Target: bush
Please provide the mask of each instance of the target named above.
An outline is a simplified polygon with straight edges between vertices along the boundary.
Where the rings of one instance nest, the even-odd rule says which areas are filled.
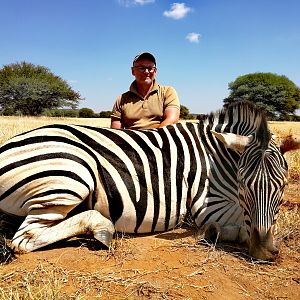
[[[49,117],[78,117],[78,110],[66,109],[55,109],[53,110],[46,110],[42,115]]]
[[[99,115],[100,118],[110,118],[111,116],[111,111],[101,111]]]
[[[180,119],[186,120],[191,119],[195,119],[193,115],[189,113],[189,109],[185,106],[184,105],[180,105]]]
[[[2,110],[1,110],[0,114],[4,116],[11,116],[15,115],[15,112],[13,108],[6,108]]]
[[[78,115],[81,118],[91,118],[95,117],[95,114],[93,110],[89,108],[83,108],[79,110]]]

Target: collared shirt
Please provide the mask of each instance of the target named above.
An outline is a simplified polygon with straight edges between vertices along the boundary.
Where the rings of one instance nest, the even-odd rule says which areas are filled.
[[[137,129],[150,128],[161,123],[163,119],[164,110],[169,107],[175,107],[180,109],[180,103],[175,89],[170,86],[162,86],[155,82],[152,88],[145,97],[140,95],[137,90],[136,82],[134,81],[131,85],[129,90],[118,97],[114,105],[112,113],[112,117],[120,119],[125,128]]]

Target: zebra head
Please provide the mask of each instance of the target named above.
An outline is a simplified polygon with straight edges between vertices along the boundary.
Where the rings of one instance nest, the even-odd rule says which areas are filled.
[[[287,184],[288,166],[283,154],[289,150],[298,149],[300,144],[299,138],[294,137],[290,137],[280,141],[269,132],[264,114],[258,111],[249,110],[247,107],[248,120],[252,120],[252,127],[249,135],[229,133],[212,132],[226,147],[240,154],[237,164],[237,185],[238,189],[237,193],[240,204],[244,211],[244,217],[247,233],[247,241],[249,248],[249,253],[252,257],[263,260],[269,260],[274,258],[279,252],[274,239],[275,224],[280,205],[282,201],[284,189]],[[239,116],[244,115],[240,111]]]

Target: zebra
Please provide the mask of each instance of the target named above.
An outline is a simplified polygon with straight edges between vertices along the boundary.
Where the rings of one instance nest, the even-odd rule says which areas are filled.
[[[287,151],[298,148],[300,144],[297,138],[288,142],[272,138],[264,112],[249,102],[238,102],[226,108],[211,114],[196,122],[184,122],[155,129],[138,130],[101,128],[78,125],[49,125],[20,134],[3,144],[0,149],[0,211],[7,214],[23,217],[23,221],[11,241],[12,250],[17,253],[30,252],[60,240],[86,233],[92,233],[95,239],[109,248],[115,232],[136,233],[150,233],[166,231],[177,226],[187,213],[191,214],[196,224],[208,239],[217,236],[219,241],[232,241],[247,242],[250,255],[259,259],[272,259],[278,252],[273,240],[275,223],[287,178],[288,167],[283,155]]]

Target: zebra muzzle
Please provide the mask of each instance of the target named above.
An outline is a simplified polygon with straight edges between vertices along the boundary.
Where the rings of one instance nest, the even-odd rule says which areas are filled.
[[[266,260],[268,261],[276,259],[279,253],[279,250],[275,244],[273,236],[273,226],[271,226],[267,231],[263,228],[264,229],[259,229],[256,227],[253,228],[251,233],[249,249],[249,254],[253,257],[259,260]]]

